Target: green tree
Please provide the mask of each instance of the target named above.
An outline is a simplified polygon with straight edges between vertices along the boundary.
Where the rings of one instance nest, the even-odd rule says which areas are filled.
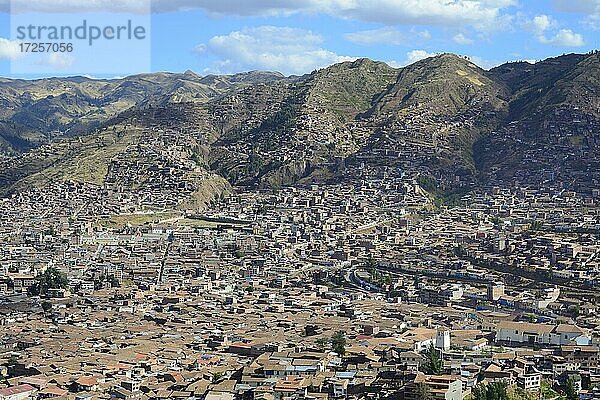
[[[107,280],[112,288],[117,288],[121,286],[119,280],[113,275],[111,275],[107,277]]]
[[[508,390],[508,386],[507,382],[503,380],[503,381],[494,382],[487,384],[480,384],[475,386],[472,390],[473,400],[509,400]]]
[[[244,253],[239,247],[239,246],[236,245],[232,252],[234,257],[237,259],[239,259],[243,258],[245,254]]]
[[[378,264],[373,257],[372,254],[369,254],[366,262],[366,266],[368,270],[374,270],[378,265]]]
[[[486,386],[485,384],[478,384],[472,388],[472,399],[475,400],[486,400],[487,393]]]
[[[189,158],[193,161],[199,166],[206,166],[206,163],[203,157],[195,150],[194,150]]]
[[[104,275],[101,275],[101,276],[95,279],[94,280],[94,288],[95,290],[99,290],[102,289],[103,285],[103,283],[105,280],[106,279]]]
[[[224,375],[225,374],[221,371],[218,371],[213,374],[213,378],[212,381],[214,382],[218,382]]]
[[[45,315],[52,309],[52,303],[48,301],[43,301],[41,304],[42,309]]]
[[[46,295],[49,289],[65,289],[68,285],[68,280],[65,274],[61,273],[57,268],[51,267],[46,269],[43,273],[38,275],[35,279],[35,283],[31,286],[29,290],[32,295]]]
[[[578,383],[577,385],[578,380],[573,376],[569,377],[566,383],[565,391],[566,399],[569,400],[579,400],[578,387]]]
[[[423,383],[417,383],[415,387],[415,395],[417,399],[422,400],[429,400],[433,399],[432,393],[431,392],[429,386]]]
[[[589,375],[583,375],[581,381],[581,386],[583,390],[590,390],[591,388],[591,379]]]
[[[579,316],[580,312],[580,306],[578,305],[572,305],[568,307],[568,311],[572,316],[576,318]]]
[[[339,331],[334,334],[331,339],[331,342],[333,350],[341,356],[345,356],[345,350],[346,342],[345,332]]]
[[[538,231],[542,230],[543,226],[543,222],[542,221],[534,220],[530,223],[529,230],[534,231]]]
[[[496,216],[492,216],[490,220],[494,225],[498,225],[502,224],[503,221],[498,217]]]
[[[385,277],[383,279],[384,283],[387,285],[391,284],[392,280],[391,276],[388,274],[389,275],[385,275]]]
[[[432,176],[428,175],[420,175],[417,179],[419,186],[426,191],[432,193],[436,192],[438,189],[438,183],[436,179]]]
[[[316,343],[318,347],[321,351],[324,351],[327,346],[330,342],[327,338],[320,338],[318,339],[317,339]]]
[[[424,366],[425,372],[431,375],[443,375],[443,361],[440,356],[439,351],[431,344],[427,352],[426,359]]]
[[[490,397],[487,397],[491,400],[509,400],[508,389],[508,383],[505,381],[500,381],[498,382],[494,382],[490,384],[488,388]]]
[[[509,400],[537,400],[538,397],[533,393],[526,390],[515,387],[510,391],[509,396]]]

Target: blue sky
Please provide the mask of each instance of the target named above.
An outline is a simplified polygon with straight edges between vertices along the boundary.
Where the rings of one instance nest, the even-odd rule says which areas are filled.
[[[362,57],[367,57],[401,66],[440,52],[451,52],[470,56],[474,62],[486,69],[509,60],[537,60],[565,53],[590,51],[600,46],[600,0],[153,0],[151,20],[151,70],[180,72],[190,69],[200,74],[217,73],[232,73],[250,70],[276,70],[287,74],[303,74],[336,62]],[[84,14],[91,12],[140,12],[149,0],[28,0],[26,5],[34,11],[47,12],[50,21],[54,12],[66,11]],[[15,41],[11,39],[10,17],[6,0],[0,0],[0,76],[11,76],[10,62],[15,56]],[[47,76],[67,74],[51,67],[35,76]]]

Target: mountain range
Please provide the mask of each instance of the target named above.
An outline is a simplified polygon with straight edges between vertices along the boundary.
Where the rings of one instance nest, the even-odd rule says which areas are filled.
[[[364,59],[336,64],[301,77],[285,77],[279,73],[259,72],[220,76],[199,76],[192,72],[146,74],[111,80],[100,80],[81,77],[44,79],[31,81],[0,79],[0,193],[8,194],[62,179],[130,191],[155,181],[155,168],[168,168],[176,187],[192,185],[191,193],[211,192],[200,196],[202,205],[232,186],[271,188],[295,184],[344,182],[359,182],[369,177],[408,177],[434,195],[444,198],[485,187],[545,185],[565,190],[590,191],[600,183],[600,53],[570,54],[530,64],[526,62],[507,63],[485,71],[466,58],[451,54],[441,54],[398,69],[381,62]]]

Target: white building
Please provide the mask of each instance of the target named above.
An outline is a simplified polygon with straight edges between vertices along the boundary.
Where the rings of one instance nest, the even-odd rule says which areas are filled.
[[[542,373],[528,373],[530,374],[525,374],[517,378],[517,385],[522,389],[529,391],[538,391],[541,387]]]
[[[448,351],[450,350],[451,342],[450,331],[448,330],[438,330],[436,337],[435,347],[443,351]]]
[[[554,325],[540,324],[521,322],[506,321],[498,323],[496,331],[496,341],[500,342],[523,343],[532,345],[536,344],[541,345],[550,345],[555,346],[571,344],[586,345],[591,344],[591,335],[587,332],[578,326],[565,324]]]

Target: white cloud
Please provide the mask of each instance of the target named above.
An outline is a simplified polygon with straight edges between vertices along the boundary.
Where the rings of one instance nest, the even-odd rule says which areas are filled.
[[[488,70],[492,68],[502,64],[504,62],[486,59],[478,56],[467,56],[470,61],[478,66],[483,69]]]
[[[438,54],[428,52],[424,50],[416,49],[410,51],[406,53],[406,59],[402,61],[388,61],[387,63],[391,66],[395,68],[399,68],[407,66],[416,62],[427,58],[436,56]]]
[[[75,59],[74,57],[68,54],[62,53],[51,53],[46,57],[33,61],[38,65],[52,68],[54,70],[66,70],[73,66]]]
[[[431,34],[428,30],[424,30],[424,31],[417,32],[417,35],[422,39],[427,40],[431,39]]]
[[[525,22],[525,27],[534,33],[537,39],[540,43],[563,47],[579,47],[584,45],[584,39],[582,35],[574,32],[570,29],[562,29],[555,31],[558,23],[555,19],[547,15],[543,14],[536,16],[532,19]]]
[[[435,53],[431,53],[424,50],[412,50],[407,53],[407,64],[411,64],[413,63],[427,58],[436,56],[436,54]]]
[[[207,43],[195,48],[216,56],[219,60],[215,67],[215,72],[236,72],[255,69],[280,71],[286,74],[302,74],[339,62],[353,60],[357,57],[342,56],[321,47],[322,39],[319,35],[306,30],[286,27],[262,26],[232,32],[226,35],[212,37]]]
[[[0,0],[0,10],[9,10],[13,13],[27,12],[64,13],[89,12],[119,12],[148,13],[151,8],[151,0]]]
[[[428,30],[419,31],[413,28],[408,32],[403,32],[393,27],[382,27],[384,28],[347,33],[343,36],[348,40],[357,44],[366,45],[382,44],[391,45],[404,45],[408,43],[414,43],[415,39],[422,41],[431,39],[431,35]]]
[[[0,38],[0,59],[15,59],[21,56],[22,54],[20,50],[19,43],[16,41],[12,41],[4,38]]]
[[[199,54],[205,53],[207,50],[207,45],[205,44],[199,44],[194,47],[193,51]]]
[[[336,0],[328,1],[322,0],[321,3],[330,4],[326,11],[331,14],[346,18],[382,23],[390,25],[406,24],[423,25],[458,26],[470,25],[482,30],[494,29],[503,24],[503,10],[507,7],[514,4],[514,0],[405,0],[401,1],[395,0]]]
[[[583,13],[591,13],[596,11],[600,5],[600,0],[554,0],[553,2],[554,6],[557,10],[562,12]]]
[[[455,42],[462,45],[470,45],[474,43],[474,41],[470,38],[466,37],[463,33],[459,33],[453,37],[454,42]]]
[[[583,24],[592,29],[599,30],[600,28],[600,0],[554,0],[554,6],[558,11],[563,12],[577,13],[585,15],[583,22]]]
[[[600,30],[600,8],[596,13],[589,15],[584,22],[586,26],[594,30]]]
[[[532,20],[527,22],[525,25],[537,35],[543,35],[547,30],[556,25],[556,23],[553,18],[547,15],[542,14],[535,16]]]
[[[471,25],[483,30],[503,24],[505,8],[516,4],[516,0],[343,0],[172,0],[12,0],[19,2],[24,9],[37,11],[54,12],[113,11],[146,12],[151,3],[153,12],[164,12],[199,9],[209,13],[225,15],[248,15],[263,16],[286,15],[299,13],[310,14],[325,14],[337,17],[395,25],[401,24],[455,26]],[[10,0],[0,0],[0,5],[7,5]]]
[[[57,69],[67,69],[73,66],[75,59],[74,57],[68,54],[62,53],[53,53],[43,62],[46,64]]]
[[[541,36],[538,38],[541,43],[562,47],[580,47],[585,44],[583,36],[581,34],[575,33],[569,29],[561,29],[553,36],[549,38],[545,36]]]
[[[385,27],[380,29],[368,30],[344,34],[344,37],[348,40],[355,43],[364,45],[383,44],[398,45],[405,44],[407,40],[407,36],[403,32],[391,27]]]

